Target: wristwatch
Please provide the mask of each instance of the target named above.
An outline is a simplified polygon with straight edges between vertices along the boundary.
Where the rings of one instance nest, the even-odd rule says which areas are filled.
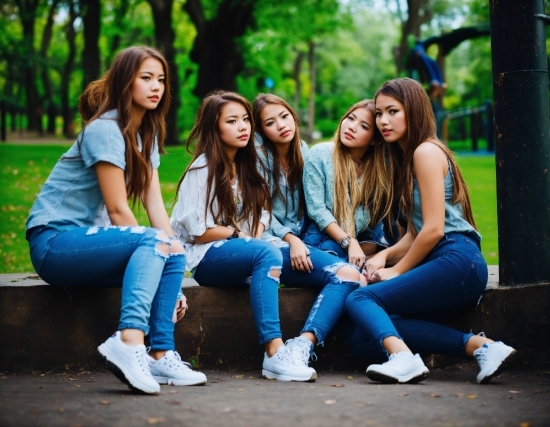
[[[352,238],[348,235],[347,235],[339,242],[340,246],[344,249],[347,250],[351,242]]]
[[[227,238],[226,239],[226,240],[230,240],[234,239],[239,238],[239,233],[238,235],[239,231],[236,229],[234,229],[233,234]]]

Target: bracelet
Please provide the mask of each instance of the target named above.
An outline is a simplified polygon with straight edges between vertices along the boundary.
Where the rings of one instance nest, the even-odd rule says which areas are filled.
[[[239,238],[239,234],[237,233],[239,233],[237,229],[234,229],[234,230],[231,236],[227,237],[226,240],[230,240],[234,239]]]

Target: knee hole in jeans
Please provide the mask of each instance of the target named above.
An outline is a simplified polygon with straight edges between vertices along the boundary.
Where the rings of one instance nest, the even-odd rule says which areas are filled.
[[[279,282],[280,278],[281,271],[281,267],[271,267],[267,274],[268,278],[269,278],[276,281],[277,282]]]
[[[344,264],[343,266],[339,268],[336,272],[336,276],[341,279],[345,281],[354,282],[360,282],[360,275],[359,271],[355,268]]]

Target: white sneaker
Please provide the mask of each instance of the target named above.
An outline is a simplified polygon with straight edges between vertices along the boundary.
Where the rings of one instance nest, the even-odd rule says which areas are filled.
[[[481,384],[488,383],[493,377],[498,375],[509,366],[509,362],[512,361],[516,353],[515,349],[499,341],[488,344],[486,344],[474,351],[473,355],[476,359],[480,367],[480,372],[477,377],[477,382]]]
[[[305,381],[303,382],[315,381],[317,377],[316,371],[306,365],[295,363],[294,357],[286,346],[281,346],[272,357],[268,357],[266,352],[264,356],[262,375],[264,378],[271,379],[275,379],[281,381]]]
[[[369,366],[366,371],[368,378],[374,381],[379,381],[385,383],[416,383],[422,381],[429,375],[429,371],[418,354],[414,355],[403,351],[389,356],[389,361],[382,364],[374,364]]]
[[[158,360],[151,359],[150,366],[151,373],[154,379],[160,384],[165,384],[178,386],[191,385],[202,385],[207,382],[207,378],[203,373],[194,371],[190,368],[190,364],[182,361],[180,355],[176,352],[171,350],[166,352],[164,356]]]
[[[297,338],[286,340],[285,345],[288,349],[294,362],[298,366],[308,366],[310,358],[315,361],[318,358],[312,350],[312,343],[308,339],[301,337],[295,337]]]
[[[118,331],[104,342],[97,349],[106,360],[107,367],[114,375],[131,388],[145,393],[156,394],[160,394],[160,386],[151,375],[149,363],[150,358],[147,354],[145,345],[130,346],[123,343],[120,337],[120,331]]]

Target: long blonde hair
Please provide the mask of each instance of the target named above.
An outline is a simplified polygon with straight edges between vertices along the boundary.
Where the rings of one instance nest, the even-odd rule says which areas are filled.
[[[375,119],[375,108],[373,100],[365,99],[351,106],[342,118],[334,136],[335,147],[333,153],[334,175],[334,202],[333,213],[339,226],[349,235],[354,236],[362,230],[355,230],[355,212],[358,207],[369,211],[370,218],[369,225],[371,229],[389,214],[391,207],[391,188],[389,178],[389,173],[385,157],[385,151],[382,136],[373,122],[374,132],[373,140],[362,158],[361,171],[361,185],[357,185],[356,167],[349,150],[343,143],[340,137],[342,124],[349,114],[359,108],[365,108]]]

